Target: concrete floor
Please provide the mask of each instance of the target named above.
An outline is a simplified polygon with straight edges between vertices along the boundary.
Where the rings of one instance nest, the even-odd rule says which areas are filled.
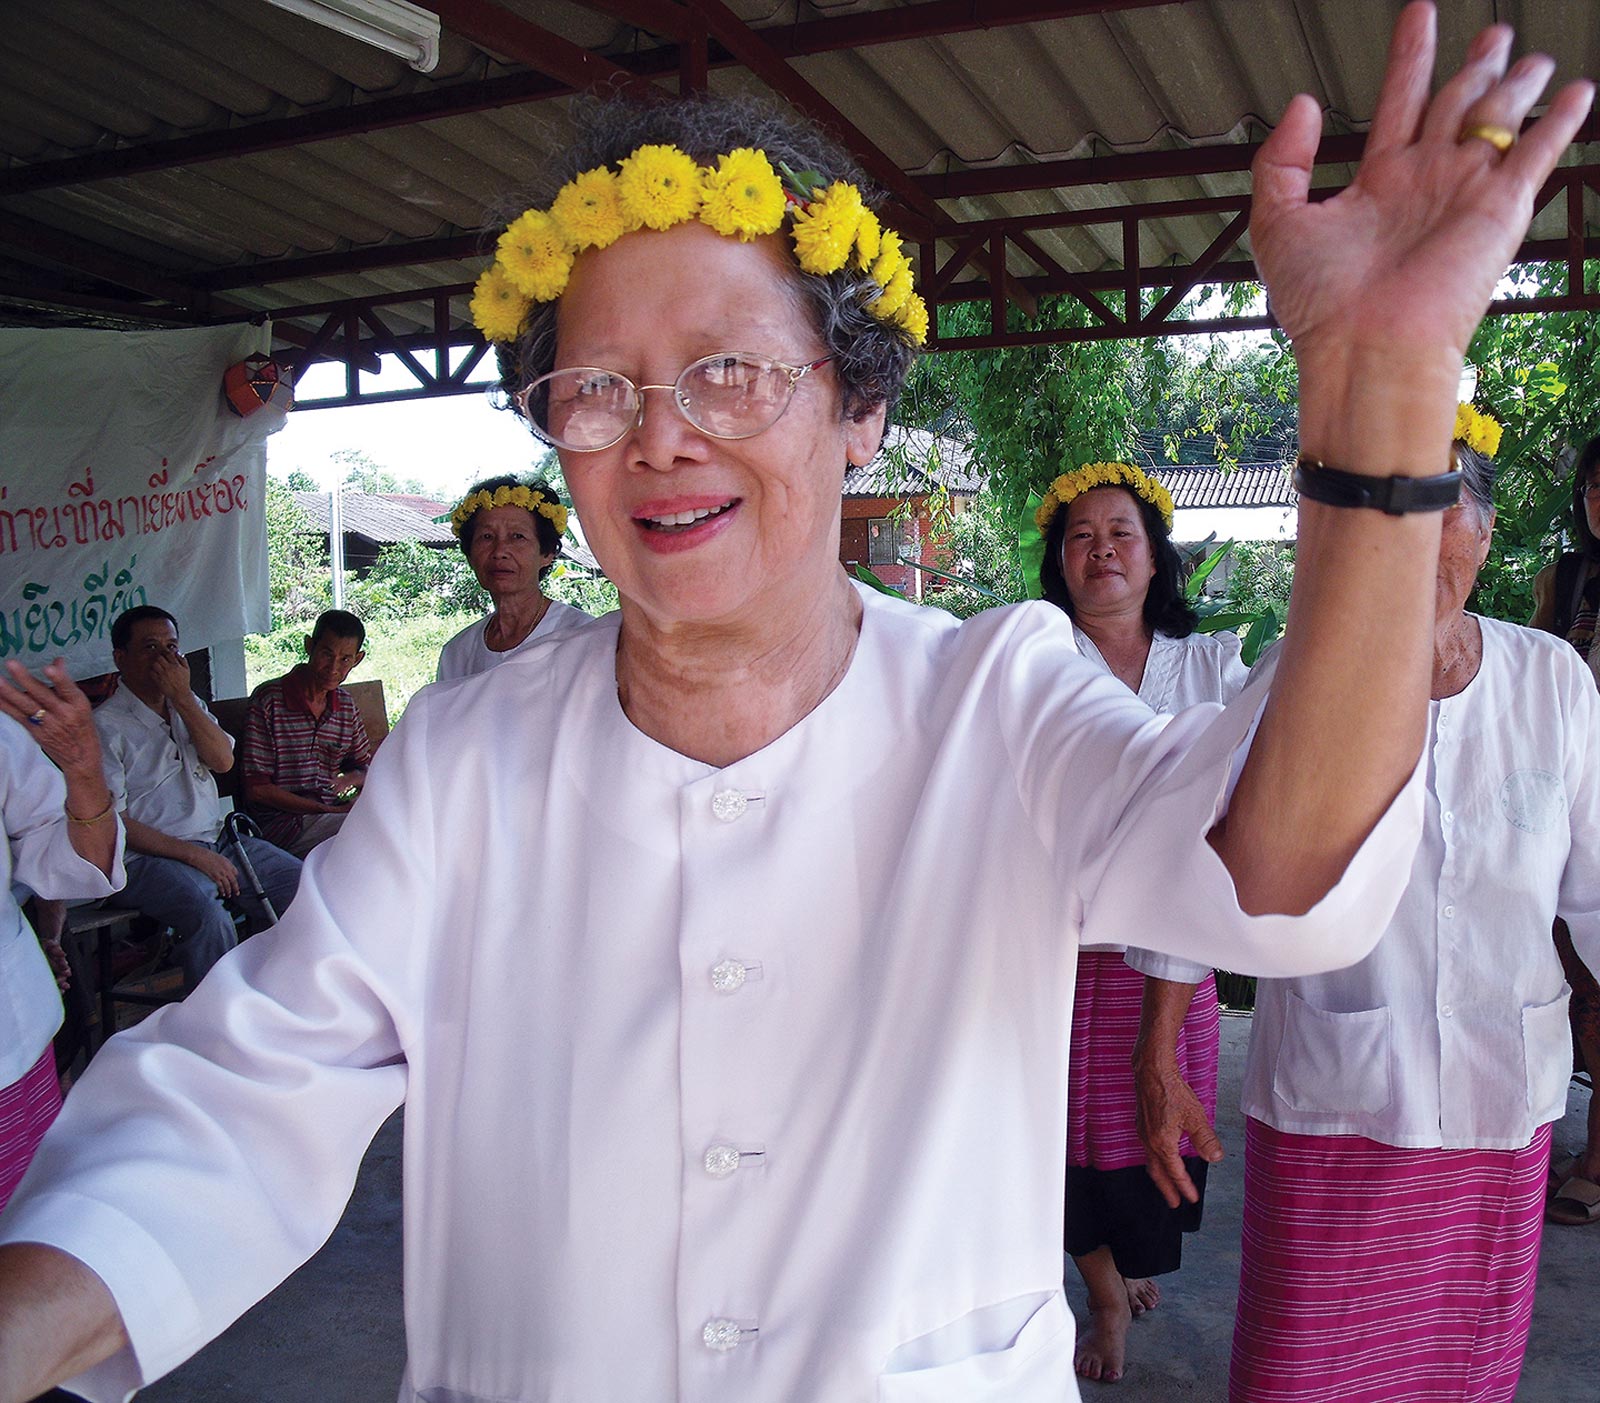
[[[368,1155],[351,1206],[328,1245],[296,1275],[190,1362],[140,1395],[148,1403],[394,1403],[403,1354],[400,1296],[400,1127],[398,1115],[381,1130]],[[1211,1172],[1204,1230],[1186,1245],[1184,1271],[1163,1281],[1164,1301],[1155,1312],[1135,1322],[1130,1339],[1130,1367],[1123,1381],[1113,1385],[1083,1384],[1085,1403],[1166,1403],[1171,1400],[1223,1403],[1235,1300],[1242,1196],[1242,1122],[1236,1107],[1249,1019],[1228,1016],[1223,1023],[1220,1133],[1233,1156]],[[1546,1229],[1532,1336],[1517,1403],[1600,1403],[1600,1228],[1599,1224],[1584,1228]],[[1555,1144],[1573,1148],[1580,1145],[1589,1092],[1573,1085],[1566,1120],[1555,1129]],[[1068,1297],[1083,1320],[1082,1286],[1068,1269]]]

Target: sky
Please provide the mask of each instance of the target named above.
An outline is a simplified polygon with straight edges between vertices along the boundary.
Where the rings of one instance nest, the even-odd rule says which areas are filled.
[[[302,404],[289,414],[284,428],[268,439],[268,470],[281,479],[299,467],[327,490],[341,474],[330,455],[345,448],[360,451],[401,478],[415,478],[442,500],[455,500],[471,482],[499,473],[525,473],[542,454],[541,446],[509,411],[495,410],[481,388],[472,393],[427,400],[403,401],[343,408],[313,409]],[[309,370],[301,389],[315,393]],[[369,378],[364,388],[378,387]]]

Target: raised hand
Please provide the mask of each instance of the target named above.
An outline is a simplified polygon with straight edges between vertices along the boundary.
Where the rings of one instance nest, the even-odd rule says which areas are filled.
[[[5,665],[10,681],[0,677],[0,709],[23,724],[29,734],[52,761],[67,775],[101,777],[101,752],[88,699],[68,676],[62,659],[57,659],[43,668],[43,678],[35,677],[21,664],[12,660]]]
[[[1388,66],[1362,162],[1353,185],[1330,200],[1310,204],[1307,196],[1321,125],[1318,107],[1307,95],[1296,96],[1255,160],[1251,236],[1257,264],[1268,286],[1273,312],[1294,343],[1304,373],[1362,348],[1460,358],[1531,220],[1533,197],[1576,133],[1592,101],[1593,84],[1577,81],[1560,90],[1546,113],[1504,155],[1488,140],[1462,134],[1480,124],[1515,134],[1548,83],[1554,64],[1547,56],[1528,56],[1507,67],[1513,36],[1506,26],[1493,26],[1476,36],[1463,66],[1430,101],[1437,19],[1431,3],[1414,3],[1403,12],[1394,32]]]

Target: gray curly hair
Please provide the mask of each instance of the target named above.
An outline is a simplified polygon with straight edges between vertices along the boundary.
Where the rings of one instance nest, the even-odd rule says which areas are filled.
[[[569,107],[576,132],[518,208],[547,207],[568,179],[599,166],[614,166],[641,144],[673,144],[703,164],[736,147],[756,147],[794,171],[818,171],[825,179],[855,182],[870,208],[879,208],[883,196],[870,186],[849,155],[815,126],[765,102],[752,98],[699,95],[648,107],[621,98],[577,98]],[[891,411],[917,352],[903,332],[866,312],[867,291],[877,289],[863,273],[846,270],[823,276],[804,273],[789,250],[792,285],[834,362],[846,417],[858,418],[882,404]],[[520,415],[515,398],[521,389],[553,368],[560,299],[532,306],[516,342],[496,343],[501,390]]]
[[[1462,472],[1462,490],[1464,499],[1470,499],[1477,510],[1480,522],[1487,523],[1494,513],[1494,493],[1497,471],[1494,461],[1481,452],[1458,440],[1452,446],[1454,465]]]

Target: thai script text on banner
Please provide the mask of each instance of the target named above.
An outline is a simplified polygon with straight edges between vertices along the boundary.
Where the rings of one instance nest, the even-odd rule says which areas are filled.
[[[124,608],[156,603],[177,617],[186,651],[270,628],[265,507],[266,438],[284,423],[283,411],[268,407],[243,420],[226,407],[222,393],[223,372],[269,340],[260,327],[134,332],[0,329],[0,661],[16,658],[33,668],[62,655],[74,677],[112,671],[110,624]]]

